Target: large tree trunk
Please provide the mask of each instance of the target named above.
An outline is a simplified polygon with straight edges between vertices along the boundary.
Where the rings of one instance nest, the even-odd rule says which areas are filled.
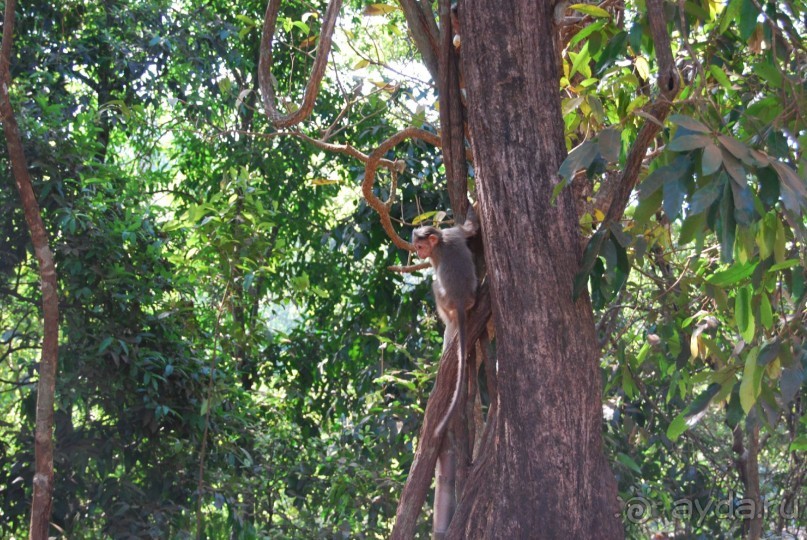
[[[571,192],[565,190],[554,205],[549,202],[557,171],[566,154],[558,91],[557,56],[553,43],[553,3],[524,0],[491,3],[485,0],[464,0],[459,9],[462,44],[461,58],[468,99],[468,113],[483,226],[483,233],[496,332],[498,359],[498,418],[487,427],[493,430],[472,472],[449,531],[448,538],[621,538],[624,534],[619,517],[615,481],[602,451],[601,381],[592,312],[587,298],[572,301],[573,279],[579,267],[581,244]]]

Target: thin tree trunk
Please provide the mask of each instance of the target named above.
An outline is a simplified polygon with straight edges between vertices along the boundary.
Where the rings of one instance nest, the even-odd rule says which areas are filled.
[[[53,426],[55,382],[58,354],[58,326],[59,322],[57,280],[53,258],[39,207],[28,171],[20,134],[10,101],[9,88],[11,84],[10,61],[14,21],[15,0],[6,0],[2,42],[0,49],[0,111],[14,178],[20,197],[39,267],[42,295],[44,326],[37,396],[35,438],[35,469],[29,538],[33,540],[45,540],[48,536],[52,502],[53,480]]]
[[[483,235],[498,346],[497,421],[489,424],[491,444],[485,444],[470,476],[447,538],[621,538],[625,535],[619,518],[615,481],[604,455],[602,444],[601,380],[591,305],[586,298],[573,302],[573,279],[579,268],[581,242],[571,193],[566,189],[554,205],[549,202],[559,166],[566,154],[560,108],[554,44],[553,3],[516,0],[494,3],[481,0],[464,0],[459,7],[462,47],[462,64],[468,99],[468,110],[483,228]]]
[[[748,449],[746,465],[747,490],[745,495],[748,500],[753,501],[754,514],[748,521],[748,540],[759,540],[762,536],[763,515],[759,476],[758,456],[760,447],[759,434],[759,425],[755,421],[755,425],[748,430]]]

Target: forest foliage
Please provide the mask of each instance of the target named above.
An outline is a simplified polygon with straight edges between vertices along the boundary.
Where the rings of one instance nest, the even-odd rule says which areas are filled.
[[[442,337],[426,280],[386,269],[409,261],[409,254],[393,245],[361,195],[362,161],[309,144],[307,137],[350,146],[368,154],[390,135],[409,126],[438,131],[435,90],[410,41],[398,6],[352,2],[343,7],[330,66],[312,116],[297,130],[276,130],[268,124],[258,97],[257,63],[264,2],[143,0],[34,2],[17,7],[11,91],[35,187],[56,256],[62,317],[56,399],[54,525],[70,538],[193,537],[199,514],[210,538],[383,538],[389,531],[434,377]],[[606,2],[570,5],[561,24],[560,91],[569,156],[559,172],[559,189],[574,190],[583,236],[589,239],[577,288],[592,297],[602,353],[606,450],[618,482],[627,536],[641,538],[660,531],[703,538],[734,537],[748,527],[742,504],[756,493],[770,504],[764,528],[779,535],[805,533],[807,421],[805,410],[807,255],[805,248],[807,196],[807,48],[804,43],[807,6],[802,0],[682,0],[663,4],[681,88],[644,162],[625,216],[603,228],[610,192],[654,100],[657,62],[642,2]],[[42,335],[38,271],[2,144],[0,159],[6,180],[0,184],[0,527],[3,536],[24,534],[29,513],[38,355]],[[405,162],[392,211],[395,227],[446,219],[449,206],[440,150],[411,140],[387,155]],[[284,1],[276,33],[272,71],[280,104],[292,111],[305,87],[325,5]],[[390,179],[382,176],[375,189],[386,198]],[[697,512],[720,503],[731,510]]]

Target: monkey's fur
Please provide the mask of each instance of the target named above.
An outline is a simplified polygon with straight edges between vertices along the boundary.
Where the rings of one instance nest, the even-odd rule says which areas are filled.
[[[467,343],[467,310],[474,305],[476,293],[477,281],[472,254],[467,244],[467,238],[475,233],[475,224],[473,219],[469,219],[464,225],[442,230],[427,226],[415,229],[412,234],[412,241],[420,258],[429,258],[434,269],[433,291],[438,312],[446,327],[444,338],[444,347],[456,329],[458,336],[458,367],[455,388],[449,407],[436,428],[435,435],[439,436],[446,425],[456,405],[464,375],[464,365]]]

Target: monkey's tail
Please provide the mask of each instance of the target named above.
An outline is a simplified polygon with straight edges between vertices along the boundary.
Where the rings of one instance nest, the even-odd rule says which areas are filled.
[[[466,344],[466,313],[464,309],[457,309],[458,347],[457,375],[454,392],[448,407],[436,429],[435,436],[439,437],[450,418],[457,403],[462,383],[464,379],[464,366],[466,355],[465,342]]]

